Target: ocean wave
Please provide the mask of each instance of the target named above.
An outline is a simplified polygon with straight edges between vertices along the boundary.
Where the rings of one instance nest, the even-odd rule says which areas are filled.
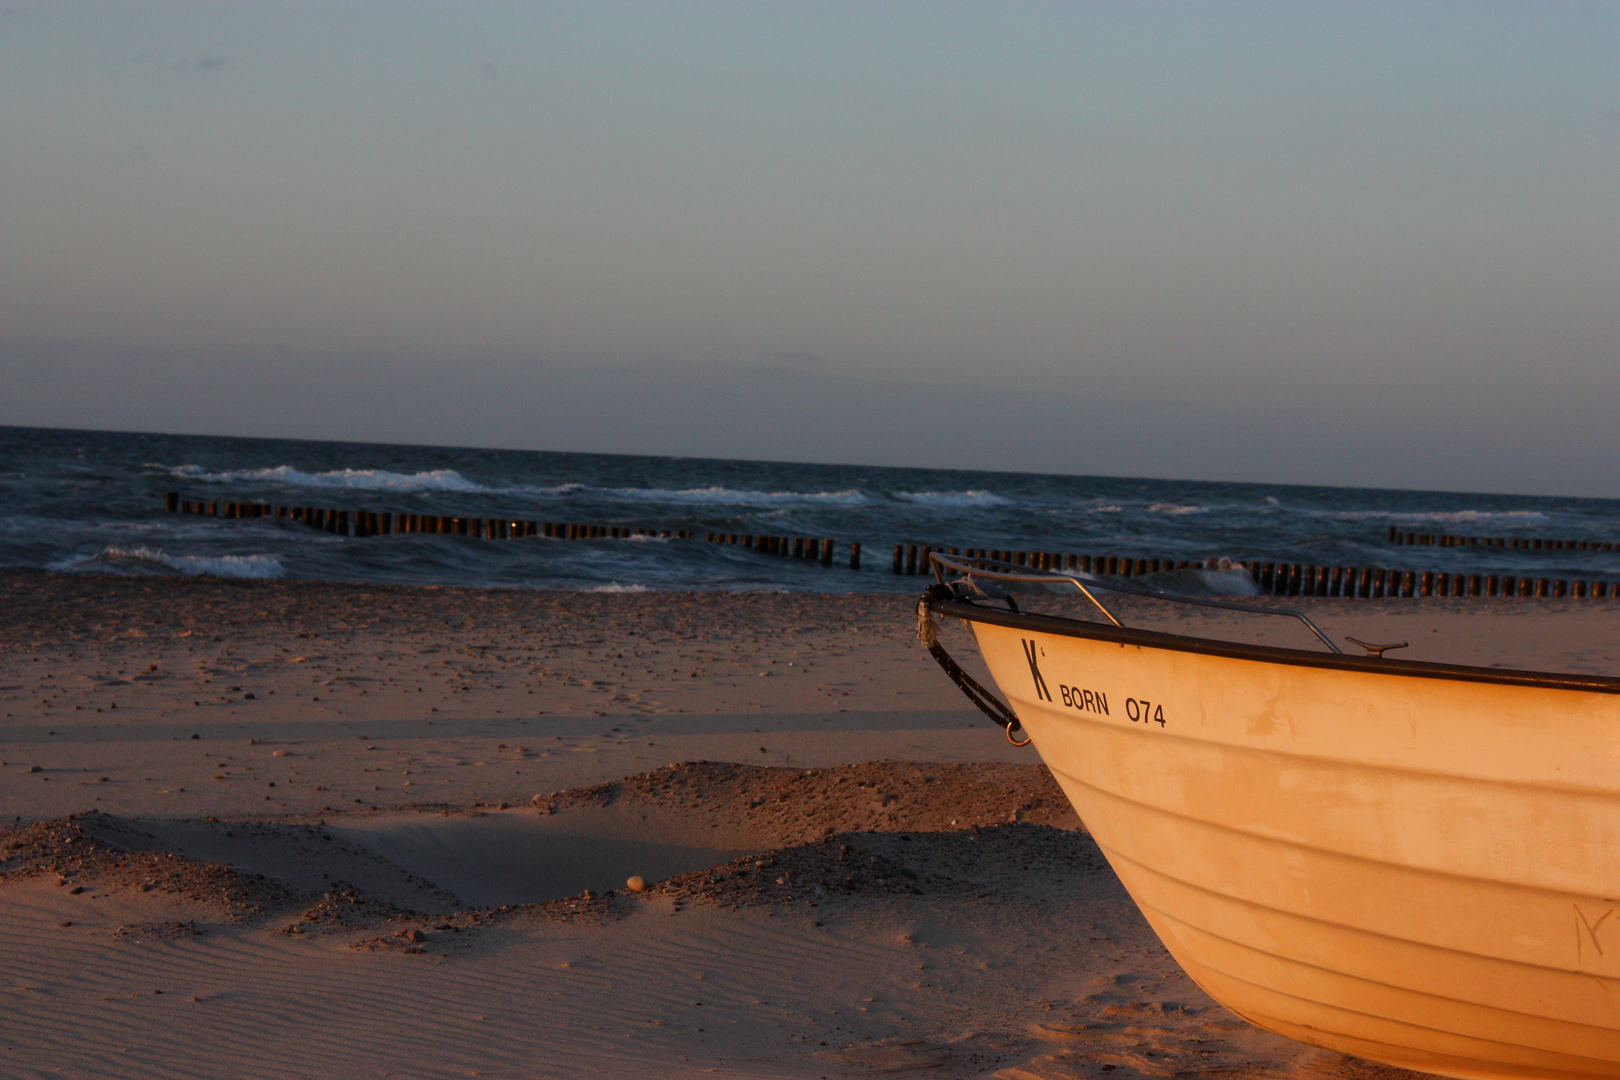
[[[649,591],[646,586],[637,584],[622,585],[616,581],[592,587],[585,591],[597,593],[622,594],[644,593]]]
[[[1199,569],[1193,572],[1209,591],[1216,595],[1228,595],[1251,596],[1260,594],[1260,588],[1246,568],[1235,564],[1216,568]],[[1223,565],[1228,560],[1222,560]]]
[[[1448,511],[1339,511],[1329,515],[1340,520],[1379,520],[1397,524],[1401,523],[1416,524],[1420,523],[1461,524],[1499,522],[1507,524],[1536,522],[1545,520],[1550,516],[1540,511],[1526,510],[1500,511],[1470,510]]]
[[[942,507],[992,507],[1006,505],[1008,500],[987,490],[953,491],[924,491],[920,492],[898,491],[894,493],[896,498],[902,501]]]
[[[379,469],[345,469],[311,473],[288,466],[211,472],[198,465],[160,466],[179,479],[207,483],[256,483],[327,489],[398,491],[442,491],[464,493],[484,493],[493,490],[467,479],[454,470],[435,470],[413,473],[402,473]]]
[[[772,506],[795,503],[807,503],[819,505],[857,505],[868,501],[868,495],[856,489],[824,492],[804,492],[786,491],[766,492],[743,490],[715,486],[706,488],[673,490],[669,489],[607,489],[607,493],[623,498],[636,500]]]
[[[717,486],[681,489],[655,488],[600,488],[577,484],[568,484],[553,488],[517,487],[507,490],[513,493],[545,495],[593,495],[625,502],[644,502],[712,506],[733,506],[767,508],[777,508],[794,505],[830,506],[857,506],[870,501],[866,493],[855,489],[817,492],[779,491],[766,492]]]
[[[1183,515],[1203,514],[1208,512],[1208,508],[1196,505],[1185,505],[1161,502],[1151,504],[1146,508],[1148,513],[1161,513],[1178,516]]]
[[[124,548],[109,546],[92,555],[68,557],[50,564],[49,569],[60,571],[94,571],[131,574],[174,574],[245,579],[274,579],[284,576],[285,570],[280,556],[271,554],[205,556],[173,556],[161,550],[144,547]]]

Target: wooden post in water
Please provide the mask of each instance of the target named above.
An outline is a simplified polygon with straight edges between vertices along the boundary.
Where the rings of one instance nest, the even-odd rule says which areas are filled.
[[[859,570],[861,563],[861,544],[858,542],[851,542],[848,567],[851,570]]]

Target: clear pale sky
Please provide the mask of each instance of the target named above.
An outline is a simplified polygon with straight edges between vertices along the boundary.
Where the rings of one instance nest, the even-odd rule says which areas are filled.
[[[7,4],[0,7],[0,423],[1222,479],[1620,496],[1620,4],[1365,4],[265,4]]]

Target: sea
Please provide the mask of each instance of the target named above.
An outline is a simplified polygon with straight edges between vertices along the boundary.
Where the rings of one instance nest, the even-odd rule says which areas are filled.
[[[83,574],[198,576],[622,592],[697,590],[836,592],[915,592],[923,579],[893,573],[894,544],[997,548],[1187,561],[1259,561],[1620,581],[1620,555],[1612,551],[1394,545],[1388,529],[1468,536],[1620,542],[1620,500],[732,460],[0,427],[0,566]],[[166,512],[169,491],[184,499],[694,531],[700,539],[482,539],[450,535],[337,536],[274,516],[241,520]],[[833,564],[777,557],[700,538],[707,532],[835,539]],[[1190,592],[1243,593],[1253,590],[1243,572],[1216,569],[1170,573],[1160,585]],[[846,565],[850,541],[863,545],[860,569]]]

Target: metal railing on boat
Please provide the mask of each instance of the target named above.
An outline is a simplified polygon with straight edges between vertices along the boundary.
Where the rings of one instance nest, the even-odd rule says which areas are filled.
[[[1006,602],[1014,612],[1018,611],[1016,601],[1002,589],[986,590],[978,579],[1052,585],[1065,583],[1074,587],[1114,626],[1124,628],[1124,624],[1093,590],[1134,595],[1160,601],[1271,616],[1291,617],[1299,621],[1332,652],[1342,655],[1343,651],[1303,612],[1295,609],[1275,608],[1151,590],[1083,575],[1054,570],[1040,570],[992,559],[958,556],[935,551],[928,556],[934,576],[941,585],[950,586],[960,583],[990,599]],[[1398,646],[1375,646],[1381,650]]]

